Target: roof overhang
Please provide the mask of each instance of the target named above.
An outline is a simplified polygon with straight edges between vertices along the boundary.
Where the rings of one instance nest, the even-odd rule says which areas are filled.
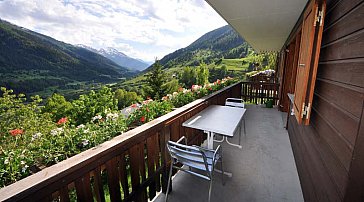
[[[291,31],[298,20],[308,0],[204,0],[208,3],[251,45],[255,51],[261,52],[262,51],[279,51],[282,47],[287,39]]]

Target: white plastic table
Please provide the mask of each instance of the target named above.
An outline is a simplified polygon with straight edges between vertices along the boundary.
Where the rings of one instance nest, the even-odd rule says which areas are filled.
[[[233,137],[238,127],[241,122],[246,110],[247,109],[234,107],[215,105],[211,105],[205,109],[189,119],[182,124],[182,126],[202,130],[207,133],[207,144],[208,149],[213,149],[213,137],[215,133],[221,134],[221,135],[225,136],[227,143],[232,144],[230,145],[241,147],[240,145],[235,145],[228,142],[227,139],[229,137]]]

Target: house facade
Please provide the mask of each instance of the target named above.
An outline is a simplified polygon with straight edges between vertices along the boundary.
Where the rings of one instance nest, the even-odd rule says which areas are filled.
[[[363,118],[364,106],[364,0],[327,0],[291,1],[269,1],[269,3],[260,1],[229,1],[222,3],[216,0],[206,1],[258,51],[279,51],[278,79],[280,84],[279,99],[279,110],[289,112],[287,126],[305,201],[364,201],[364,122]],[[302,8],[299,17],[289,13],[298,12]],[[292,28],[291,21],[287,17],[295,20],[295,24]],[[284,36],[286,42],[279,44]],[[248,12],[255,8],[255,13]],[[285,30],[290,30],[289,35]]]

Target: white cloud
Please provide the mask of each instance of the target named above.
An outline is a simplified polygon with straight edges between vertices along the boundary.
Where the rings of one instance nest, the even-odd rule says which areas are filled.
[[[203,0],[123,0],[110,0],[106,1],[102,0],[66,0],[62,1],[54,0],[4,0],[0,2],[0,18],[4,19],[16,24],[52,37],[65,42],[73,44],[83,44],[97,48],[114,47],[130,56],[150,61],[156,57],[161,58],[166,54],[188,45],[205,33],[226,24],[226,22]],[[131,44],[139,44],[137,47]]]

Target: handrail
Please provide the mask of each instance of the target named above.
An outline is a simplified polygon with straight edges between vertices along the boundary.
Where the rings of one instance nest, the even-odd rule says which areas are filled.
[[[279,96],[278,98],[279,83],[261,82],[254,81],[254,82],[248,81],[250,82],[242,82],[242,97],[246,103],[247,102],[258,104],[263,104],[267,101],[269,100],[273,100],[273,102],[276,106],[278,104]]]
[[[168,140],[177,140],[181,136],[185,135],[188,139],[190,144],[201,144],[204,137],[202,131],[182,127],[181,124],[190,117],[212,104],[224,104],[226,97],[240,97],[241,93],[241,81],[204,97],[196,100],[169,113],[131,130],[124,133],[110,140],[52,166],[1,189],[0,190],[0,201],[50,201],[57,198],[63,201],[67,201],[73,197],[71,189],[75,189],[77,198],[81,200],[88,200],[94,197],[99,201],[105,201],[103,187],[107,185],[109,189],[111,201],[121,201],[121,199],[128,201],[147,201],[148,198],[152,199],[161,188],[165,193],[167,185],[168,157],[165,146]],[[129,176],[131,179],[131,194],[128,180]],[[162,174],[162,180],[159,179]]]

